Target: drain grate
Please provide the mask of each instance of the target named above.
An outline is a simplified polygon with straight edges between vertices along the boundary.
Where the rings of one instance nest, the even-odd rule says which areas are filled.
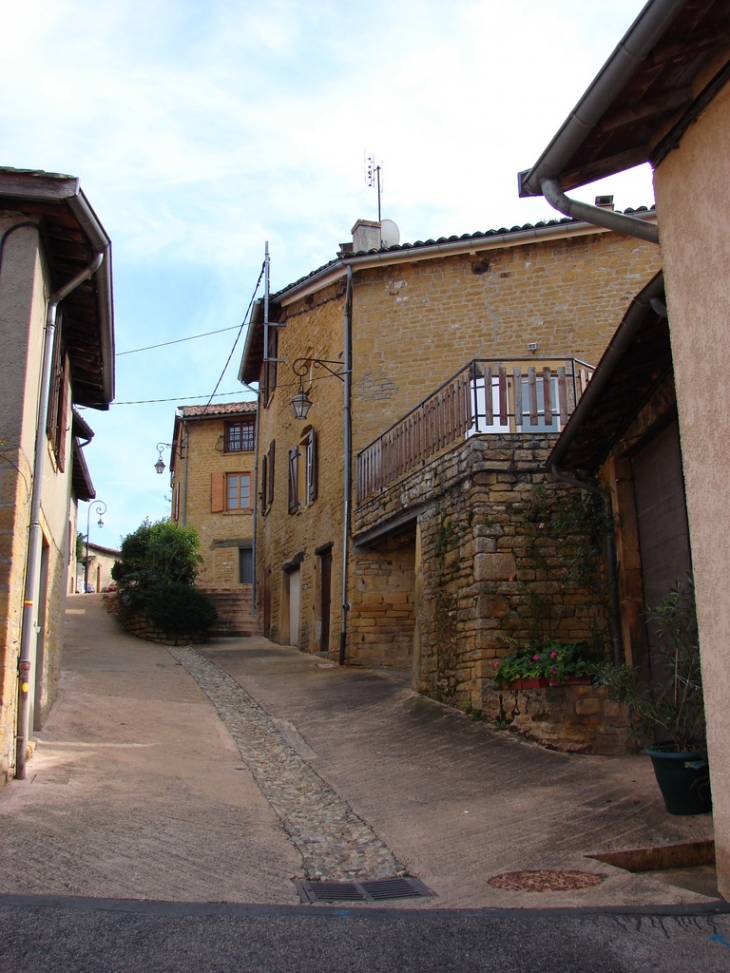
[[[587,888],[600,884],[606,876],[596,873],[543,870],[517,871],[494,876],[488,880],[491,886],[512,891],[528,891],[535,892],[558,891],[567,891]]]
[[[393,878],[355,882],[315,881],[296,881],[295,885],[303,902],[308,903],[349,901],[378,902],[407,898],[435,896],[434,892],[416,879],[398,877]]]

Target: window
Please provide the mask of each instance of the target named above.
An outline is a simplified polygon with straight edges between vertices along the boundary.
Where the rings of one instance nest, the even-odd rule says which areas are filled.
[[[230,473],[226,475],[226,509],[230,511],[246,509],[250,508],[251,504],[250,487],[250,473]]]
[[[252,584],[253,580],[253,569],[252,548],[239,548],[239,583],[244,584]]]
[[[251,508],[251,473],[221,473],[211,473],[211,512],[216,513],[227,511],[236,512],[247,510]]]
[[[250,419],[239,421],[225,423],[224,446],[224,452],[253,451],[255,444],[255,420]]]
[[[546,388],[543,380],[536,383],[536,394],[537,424],[532,424],[530,415],[532,406],[528,380],[523,379],[521,383],[522,387],[523,417],[522,424],[517,426],[518,431],[525,432],[558,432],[560,428],[560,416],[558,402],[558,387],[557,378],[551,377],[547,391],[549,402],[545,401]],[[548,424],[545,417],[552,415],[552,423]]]

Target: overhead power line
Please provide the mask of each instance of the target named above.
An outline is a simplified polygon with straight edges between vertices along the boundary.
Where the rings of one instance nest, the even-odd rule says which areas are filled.
[[[146,404],[156,403],[188,401],[194,399],[210,399],[212,396],[207,395],[181,396],[175,396],[175,397],[146,400],[115,401],[111,403],[112,406]],[[226,393],[217,393],[214,397],[221,397],[239,395],[243,394],[241,390],[237,390]]]
[[[120,352],[116,352],[116,357],[152,350],[204,337],[231,331],[238,330],[240,325],[228,327],[190,336],[136,349],[129,350]]]

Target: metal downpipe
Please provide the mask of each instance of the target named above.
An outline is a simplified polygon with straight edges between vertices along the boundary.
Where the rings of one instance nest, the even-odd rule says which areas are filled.
[[[614,665],[619,666],[623,661],[623,654],[620,613],[618,593],[618,580],[614,539],[612,530],[606,530],[606,553],[608,564],[608,572],[610,603],[610,612],[612,636]],[[563,473],[553,463],[551,470],[553,476],[560,481],[602,497],[611,520],[613,520],[613,511],[610,494],[596,485],[588,482],[584,482]]]
[[[542,193],[551,206],[566,216],[607,228],[621,234],[637,237],[659,246],[659,237],[658,228],[653,224],[638,218],[615,212],[572,199],[565,195],[557,179],[544,179],[541,183]]]
[[[350,520],[351,485],[351,390],[352,368],[352,268],[347,266],[347,287],[345,301],[344,336],[344,423],[343,438],[344,442],[343,527],[342,556],[341,607],[340,643],[339,648],[339,665],[345,664],[347,629],[347,617],[350,607],[347,597]]]
[[[98,270],[104,258],[105,251],[97,254],[92,263],[65,285],[50,296],[47,311],[40,394],[36,434],[30,525],[26,565],[20,653],[18,666],[20,686],[18,704],[15,778],[25,780],[27,743],[29,734],[29,712],[30,706],[29,683],[33,637],[36,632],[36,607],[34,600],[38,584],[41,498],[42,494],[44,461],[46,449],[46,427],[58,304],[69,294]]]

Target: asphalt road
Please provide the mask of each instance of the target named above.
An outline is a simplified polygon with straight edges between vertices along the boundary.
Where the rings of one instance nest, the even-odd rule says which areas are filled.
[[[423,973],[616,973],[631,971],[666,973],[724,973],[730,969],[730,918],[729,914],[685,913],[675,906],[675,914],[593,913],[569,910],[388,911],[384,909],[135,903],[94,900],[49,900],[0,897],[0,973],[346,973],[384,973],[408,971]]]

